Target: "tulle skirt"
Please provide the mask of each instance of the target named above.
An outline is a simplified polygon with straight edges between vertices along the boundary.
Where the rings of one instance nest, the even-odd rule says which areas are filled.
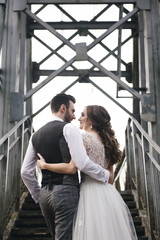
[[[137,240],[137,236],[131,215],[127,206],[118,192],[113,185],[106,183],[102,183],[98,181],[92,179],[88,177],[88,178],[83,181],[81,185],[80,192],[80,197],[77,212],[75,216],[73,228],[73,236],[72,240]]]

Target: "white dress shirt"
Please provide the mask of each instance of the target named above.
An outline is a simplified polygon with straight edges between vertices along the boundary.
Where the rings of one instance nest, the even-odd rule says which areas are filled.
[[[72,124],[70,123],[69,123],[64,126],[63,130],[63,134],[69,148],[71,157],[75,164],[78,169],[91,177],[103,182],[108,182],[110,173],[99,165],[90,160],[88,156],[84,147],[82,137],[78,128]],[[33,146],[32,141],[32,135],[29,142],[29,143],[21,170],[21,176],[32,197],[36,203],[38,202],[40,189],[41,188],[35,176],[35,170],[37,162],[37,154]],[[55,116],[53,120],[55,120],[64,121],[60,118],[56,117]]]

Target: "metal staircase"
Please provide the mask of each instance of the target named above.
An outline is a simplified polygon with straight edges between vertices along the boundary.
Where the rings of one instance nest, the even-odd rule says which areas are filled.
[[[27,194],[24,200],[24,202],[15,222],[7,239],[8,240],[38,240],[50,240],[51,238],[47,228],[45,222],[38,204],[36,204],[30,196],[30,194]],[[148,240],[148,237],[147,237],[145,232],[145,228],[142,224],[142,220],[140,216],[139,217],[139,212],[136,206],[136,203],[134,199],[134,196],[131,191],[122,191],[120,193],[122,197],[128,206],[134,221],[135,226],[137,234],[139,240]]]
[[[126,203],[131,213],[133,219],[137,234],[139,240],[143,240],[144,239],[148,240],[148,237],[146,232],[145,231],[145,227],[142,222],[142,219],[139,213],[139,210],[136,205],[136,200],[135,202],[134,196],[132,192],[133,191],[128,190],[120,192],[121,195],[123,199]]]

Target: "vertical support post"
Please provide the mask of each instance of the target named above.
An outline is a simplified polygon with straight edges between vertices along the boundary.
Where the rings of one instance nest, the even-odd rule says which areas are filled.
[[[138,89],[139,87],[139,82],[138,65],[138,41],[137,37],[138,36],[134,37],[133,42],[133,56],[132,73],[132,78],[133,88]],[[133,98],[133,112],[136,119],[139,120],[139,111],[140,113],[139,104],[139,100]]]
[[[141,188],[140,185],[141,187],[140,174],[140,165],[139,167],[140,162],[139,159],[140,155],[139,157],[138,144],[139,144],[137,138],[137,131],[136,127],[133,122],[132,130],[133,136],[132,134],[133,142],[133,153],[134,157],[133,158],[134,166],[132,166],[134,173],[135,182],[136,186],[137,195],[138,201],[137,205],[139,205],[136,207],[141,208],[141,204],[140,200],[141,192],[140,193]]]
[[[130,135],[131,128],[130,127],[130,120],[127,125],[126,134],[126,138],[125,136],[126,142],[126,150],[125,148],[127,159],[127,167],[126,188],[128,189],[132,189],[132,184],[131,180],[132,174],[131,164],[132,160],[132,151],[131,153],[132,149],[131,151],[132,147],[132,141]]]
[[[117,74],[120,79],[121,77],[121,50],[122,34],[122,26],[120,26],[118,30],[118,54],[117,69]],[[121,5],[119,9],[119,19],[121,19],[123,15],[123,5]],[[118,96],[119,86],[117,83],[117,98]]]
[[[144,174],[146,189],[145,187],[146,193],[146,206],[148,214],[149,226],[150,229],[149,230],[150,233],[152,238],[153,238],[153,232],[155,228],[155,218],[154,211],[153,198],[153,194],[155,194],[152,187],[154,184],[153,177],[154,179],[153,172],[153,167],[151,161],[148,156],[147,154],[149,150],[148,142],[146,140],[142,135],[143,156],[143,161],[145,172],[144,170],[145,176]]]

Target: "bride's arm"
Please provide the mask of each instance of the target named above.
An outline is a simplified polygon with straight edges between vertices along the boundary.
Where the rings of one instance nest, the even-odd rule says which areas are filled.
[[[38,152],[37,155],[38,155],[40,159],[37,160],[37,162],[42,170],[43,169],[44,169],[58,173],[67,174],[75,174],[77,172],[77,168],[72,160],[72,158],[69,163],[52,163],[50,164],[45,162],[45,160]],[[83,143],[86,149],[86,144],[84,140],[83,139]]]
[[[113,184],[114,176],[113,165],[109,165],[108,169],[106,170],[109,170],[110,174],[110,177],[108,183]]]
[[[45,162],[45,160],[38,152],[37,156],[38,155],[40,159],[37,160],[38,163],[41,169],[44,169],[52,171],[57,173],[68,174],[75,174],[77,171],[77,169],[73,161],[72,160],[68,163],[52,163],[50,164]]]

